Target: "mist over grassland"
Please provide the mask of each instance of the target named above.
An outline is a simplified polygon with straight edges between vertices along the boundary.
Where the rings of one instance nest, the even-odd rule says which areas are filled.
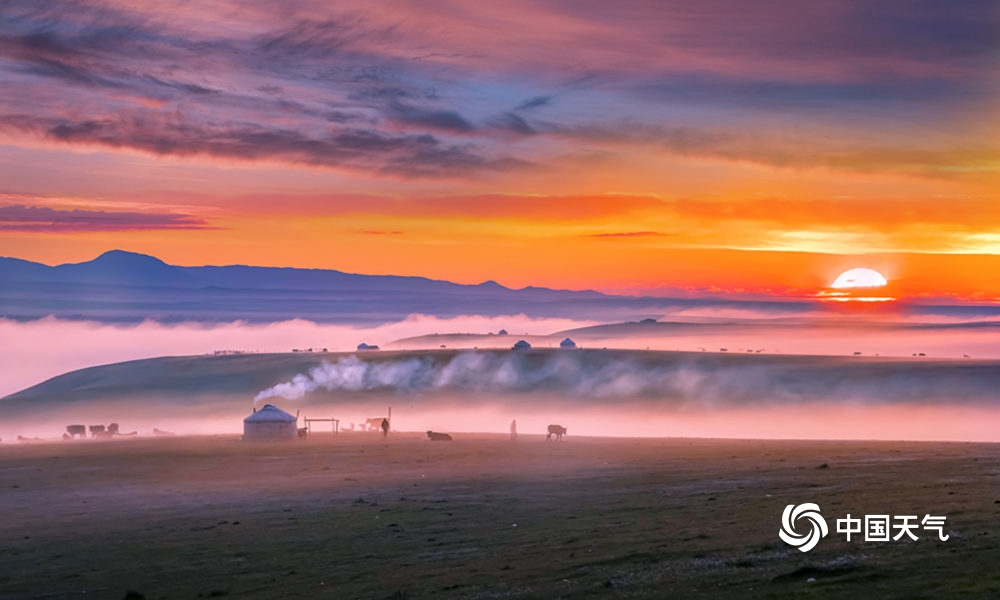
[[[0,395],[10,394],[72,370],[135,359],[185,355],[210,355],[217,351],[279,353],[311,349],[316,353],[350,351],[363,342],[393,349],[486,348],[509,349],[517,339],[526,339],[536,347],[556,347],[567,336],[584,348],[644,349],[744,353],[851,356],[858,351],[865,356],[910,357],[923,353],[929,358],[1000,358],[1000,324],[991,320],[953,320],[875,322],[852,318],[764,318],[756,313],[701,311],[670,315],[668,320],[602,325],[593,321],[533,318],[523,315],[475,315],[446,319],[418,314],[374,327],[322,324],[299,319],[263,324],[241,322],[168,324],[151,321],[134,324],[116,324],[48,318],[24,322],[0,318]],[[508,336],[495,335],[501,330],[510,331]]]
[[[340,418],[345,428],[393,409],[393,426],[400,429],[503,432],[515,418],[524,432],[543,432],[549,422],[567,425],[572,434],[612,435],[993,440],[1000,383],[1000,317],[995,306],[948,303],[840,306],[806,299],[714,298],[636,298],[542,289],[509,290],[491,282],[469,287],[418,279],[248,268],[180,268],[129,253],[110,253],[95,262],[57,267],[17,264],[16,284],[0,291],[0,408],[4,412],[0,435],[59,436],[68,423],[120,423],[123,430],[175,429],[184,433],[236,433],[255,403],[271,402],[304,416]],[[530,352],[511,352],[511,346],[521,338],[533,344]],[[354,353],[361,342],[382,347],[381,351]],[[580,349],[557,349],[569,337]]]
[[[994,440],[1000,384],[1000,361],[814,356],[627,350],[436,350],[313,354],[301,353],[168,357],[113,364],[68,373],[2,399],[5,436],[27,432],[40,437],[58,436],[69,422],[121,422],[124,430],[176,429],[183,433],[239,433],[245,416],[265,401],[302,416],[340,418],[344,429],[393,409],[393,426],[400,430],[505,431],[514,418],[524,433],[542,433],[549,422],[568,426],[573,435]]]

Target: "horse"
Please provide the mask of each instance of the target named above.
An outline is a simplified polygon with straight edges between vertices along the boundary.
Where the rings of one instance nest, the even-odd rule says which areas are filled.
[[[548,433],[545,440],[551,440],[553,435],[555,434],[557,442],[561,440],[563,435],[567,435],[567,428],[560,425],[554,424],[550,424],[547,429]]]
[[[448,434],[444,433],[434,432],[429,430],[426,432],[428,437],[431,441],[452,441],[452,437]]]

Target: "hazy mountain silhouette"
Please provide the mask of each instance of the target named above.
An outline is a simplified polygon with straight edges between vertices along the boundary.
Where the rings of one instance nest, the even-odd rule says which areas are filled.
[[[155,257],[113,249],[88,262],[50,266],[19,259],[0,257],[0,318],[30,320],[53,316],[63,318],[129,323],[146,320],[215,322],[239,320],[261,323],[300,318],[318,322],[366,325],[400,320],[413,313],[445,318],[473,314],[490,316],[520,314],[538,318],[556,317],[609,322],[639,320],[697,307],[735,308],[773,316],[792,316],[823,309],[825,304],[808,299],[790,300],[727,296],[693,297],[678,290],[676,297],[640,297],[608,295],[593,291],[572,291],[533,287],[510,289],[491,280],[473,286],[420,277],[354,274],[333,270],[263,267],[241,265],[189,267],[170,265]],[[912,314],[942,314],[976,317],[1000,314],[995,305],[901,307]]]
[[[634,303],[640,299],[626,299],[590,291],[569,291],[540,288],[510,289],[490,280],[477,285],[465,285],[421,277],[353,274],[334,270],[258,267],[241,265],[190,267],[169,265],[155,257],[113,249],[88,262],[50,266],[12,258],[0,258],[0,317],[27,320],[48,316],[116,322],[134,322],[150,319],[165,321],[225,321],[237,319],[264,322],[301,318],[324,322],[370,323],[397,320],[416,313],[445,317],[466,314],[527,314],[533,316],[566,316],[602,313],[624,301]],[[628,309],[643,311],[647,301]]]

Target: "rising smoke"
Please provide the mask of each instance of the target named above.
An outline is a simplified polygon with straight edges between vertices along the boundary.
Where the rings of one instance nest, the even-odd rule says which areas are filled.
[[[764,404],[796,404],[827,400],[887,404],[906,402],[929,403],[993,403],[1000,388],[1000,372],[990,365],[952,362],[876,361],[811,357],[782,357],[705,355],[580,350],[547,352],[471,351],[448,355],[425,355],[420,357],[364,359],[352,355],[333,362],[323,361],[319,366],[258,393],[256,401],[272,398],[297,399],[316,391],[339,392],[390,391],[403,394],[439,391],[494,393],[548,392],[578,399],[657,398],[678,406],[744,406]]]

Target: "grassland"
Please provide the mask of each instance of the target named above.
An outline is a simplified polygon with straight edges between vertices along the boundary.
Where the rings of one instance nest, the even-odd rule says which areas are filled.
[[[528,436],[456,435],[454,443],[431,443],[418,434],[375,435],[342,432],[284,444],[249,444],[227,436],[0,445],[0,598],[124,598],[129,590],[150,598],[234,597],[239,598],[820,598],[994,598],[1000,590],[1000,446],[991,444],[661,439],[568,438],[559,443]],[[946,543],[924,533],[918,542],[848,542],[835,531],[835,519],[847,514],[947,514]],[[832,532],[805,555],[777,538],[782,508],[804,502],[818,502]]]

